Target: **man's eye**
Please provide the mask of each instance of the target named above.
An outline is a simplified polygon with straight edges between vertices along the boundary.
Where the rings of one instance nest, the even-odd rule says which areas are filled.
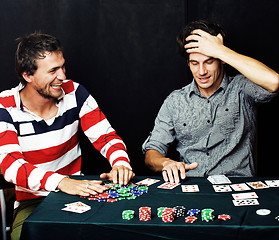
[[[214,60],[213,59],[211,60],[206,61],[207,64],[213,64]]]

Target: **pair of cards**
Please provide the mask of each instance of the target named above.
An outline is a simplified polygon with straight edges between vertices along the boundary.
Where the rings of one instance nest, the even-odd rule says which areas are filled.
[[[199,188],[198,185],[181,185],[182,192],[199,192]],[[179,183],[172,183],[166,182],[164,183],[157,187],[157,188],[166,189],[172,189],[178,186],[179,185],[181,184]]]
[[[259,203],[257,199],[258,197],[256,193],[254,192],[250,192],[248,193],[242,193],[232,194],[233,199],[234,197],[233,204],[236,206],[244,206],[255,205],[259,205]]]
[[[224,185],[213,185],[213,187],[216,193],[217,192],[231,192],[233,188],[234,191],[243,191],[250,190],[250,188],[244,183],[238,183],[240,184]]]
[[[66,207],[61,209],[61,210],[77,213],[83,213],[91,209],[91,207],[79,201],[77,202],[66,204],[65,205]]]
[[[148,178],[145,179],[140,181],[135,184],[140,185],[145,185],[149,186],[160,181],[160,180]],[[166,182],[162,184],[157,187],[157,188],[166,189],[172,189],[178,186],[179,185],[181,184],[179,183],[174,183]]]

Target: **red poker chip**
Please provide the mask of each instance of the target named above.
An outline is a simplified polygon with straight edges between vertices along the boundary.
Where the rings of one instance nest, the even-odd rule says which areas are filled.
[[[86,200],[95,200],[99,199],[95,196],[91,196],[86,198],[88,199]]]
[[[172,208],[165,208],[162,213],[162,221],[165,222],[170,222],[174,221],[174,214],[175,210]]]
[[[107,202],[116,202],[118,200],[115,198],[109,198],[108,197]]]
[[[151,208],[149,207],[140,207],[139,210],[139,220],[142,221],[147,221],[151,220]]]
[[[105,192],[104,193],[98,194],[97,197],[103,199],[108,199],[109,198],[109,194]]]
[[[231,218],[231,216],[226,214],[220,214],[222,215],[218,215],[218,219],[223,220],[224,221],[232,219]]]
[[[198,218],[194,216],[187,216],[189,217],[185,217],[185,222],[190,223],[195,223],[193,222],[197,221]]]

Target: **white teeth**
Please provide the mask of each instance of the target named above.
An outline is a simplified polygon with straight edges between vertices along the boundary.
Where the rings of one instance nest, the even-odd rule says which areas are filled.
[[[55,85],[50,85],[53,87],[59,87],[63,84],[57,84]]]

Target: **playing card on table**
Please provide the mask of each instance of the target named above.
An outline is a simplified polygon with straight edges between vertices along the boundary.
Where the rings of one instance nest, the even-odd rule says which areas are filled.
[[[237,184],[233,184],[229,186],[235,191],[241,191],[252,190],[244,183],[241,183]]]
[[[263,182],[259,181],[255,182],[247,182],[248,185],[255,189],[260,189],[269,188],[269,186],[265,185]]]
[[[234,205],[237,206],[246,206],[255,205],[259,205],[259,203],[257,199],[242,199],[240,200],[232,200]]]
[[[266,180],[265,183],[270,187],[279,187],[279,180]]]
[[[227,177],[224,175],[212,175],[207,178],[212,184],[230,184],[231,182],[228,177]]]
[[[216,193],[217,192],[228,192],[232,191],[232,190],[229,185],[212,185]]]
[[[91,207],[81,202],[75,202],[73,203],[65,204],[66,207],[61,209],[61,210],[73,212],[78,213],[82,213],[87,211],[91,209]]]
[[[199,188],[198,185],[181,185],[182,191],[183,192],[199,192]]]
[[[135,184],[140,185],[145,185],[149,186],[160,181],[160,180],[148,178],[145,179],[140,181]]]
[[[162,184],[157,187],[157,188],[166,189],[172,189],[181,184],[179,183],[174,183],[166,182]]]
[[[258,198],[257,194],[254,192],[250,192],[248,193],[244,193],[232,194],[232,196],[235,200],[242,199],[249,199]]]

